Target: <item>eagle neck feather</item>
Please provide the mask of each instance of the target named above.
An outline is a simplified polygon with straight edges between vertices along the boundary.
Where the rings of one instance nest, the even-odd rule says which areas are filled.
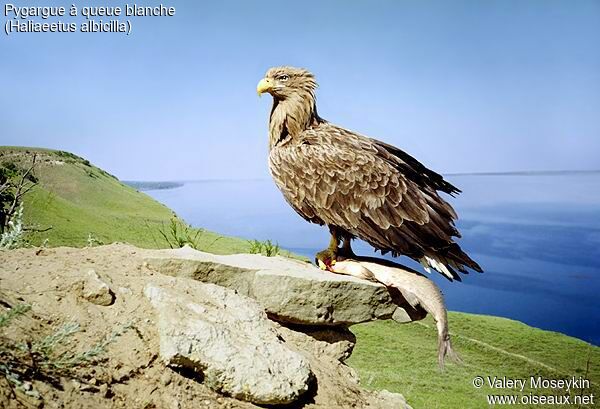
[[[323,121],[317,114],[314,95],[311,93],[301,93],[284,99],[274,98],[273,106],[271,112],[269,126],[269,148],[271,149],[276,146],[280,145],[296,137],[314,124]]]

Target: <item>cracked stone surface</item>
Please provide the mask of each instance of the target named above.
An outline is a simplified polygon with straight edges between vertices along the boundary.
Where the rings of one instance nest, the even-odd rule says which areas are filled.
[[[185,277],[226,287],[257,300],[263,307],[271,319],[286,323],[312,325],[345,326],[374,320],[391,319],[398,307],[393,301],[386,287],[380,284],[323,271],[308,263],[278,256],[269,257],[253,254],[240,254],[224,256],[209,254],[185,247],[177,250],[146,251],[144,259],[149,268],[166,275]]]

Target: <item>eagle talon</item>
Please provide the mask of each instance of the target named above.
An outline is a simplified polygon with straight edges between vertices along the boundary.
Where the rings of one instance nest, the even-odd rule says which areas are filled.
[[[315,257],[315,261],[319,268],[324,271],[328,271],[333,272],[332,268],[336,263],[337,251],[335,250],[328,249],[318,253]]]

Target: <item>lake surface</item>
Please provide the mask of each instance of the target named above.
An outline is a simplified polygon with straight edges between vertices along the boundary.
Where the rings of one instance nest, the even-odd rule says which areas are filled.
[[[464,192],[451,201],[459,215],[458,226],[463,236],[459,244],[485,269],[483,274],[472,273],[463,277],[463,282],[449,282],[436,273],[430,276],[443,290],[449,309],[453,310],[512,318],[540,328],[557,331],[600,345],[600,173],[542,175],[471,175],[446,177]],[[182,187],[166,190],[150,190],[148,194],[168,206],[192,225],[229,235],[261,240],[271,239],[284,248],[310,257],[327,246],[329,239],[327,228],[306,223],[287,205],[271,180],[213,181],[186,182]],[[373,255],[372,248],[358,241],[353,247],[358,254]],[[397,261],[422,271],[420,266],[403,256]]]

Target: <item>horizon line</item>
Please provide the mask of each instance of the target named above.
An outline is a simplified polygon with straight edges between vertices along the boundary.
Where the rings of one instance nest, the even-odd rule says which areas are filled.
[[[507,171],[494,171],[472,172],[462,172],[442,173],[444,177],[451,176],[547,176],[573,174],[591,174],[600,173],[600,169],[594,170],[529,170]],[[267,178],[208,178],[206,179],[191,179],[179,180],[175,179],[163,180],[147,180],[125,179],[119,179],[123,182],[150,182],[163,183],[167,182],[180,183],[209,182],[226,182],[249,181],[267,181],[271,179]]]

